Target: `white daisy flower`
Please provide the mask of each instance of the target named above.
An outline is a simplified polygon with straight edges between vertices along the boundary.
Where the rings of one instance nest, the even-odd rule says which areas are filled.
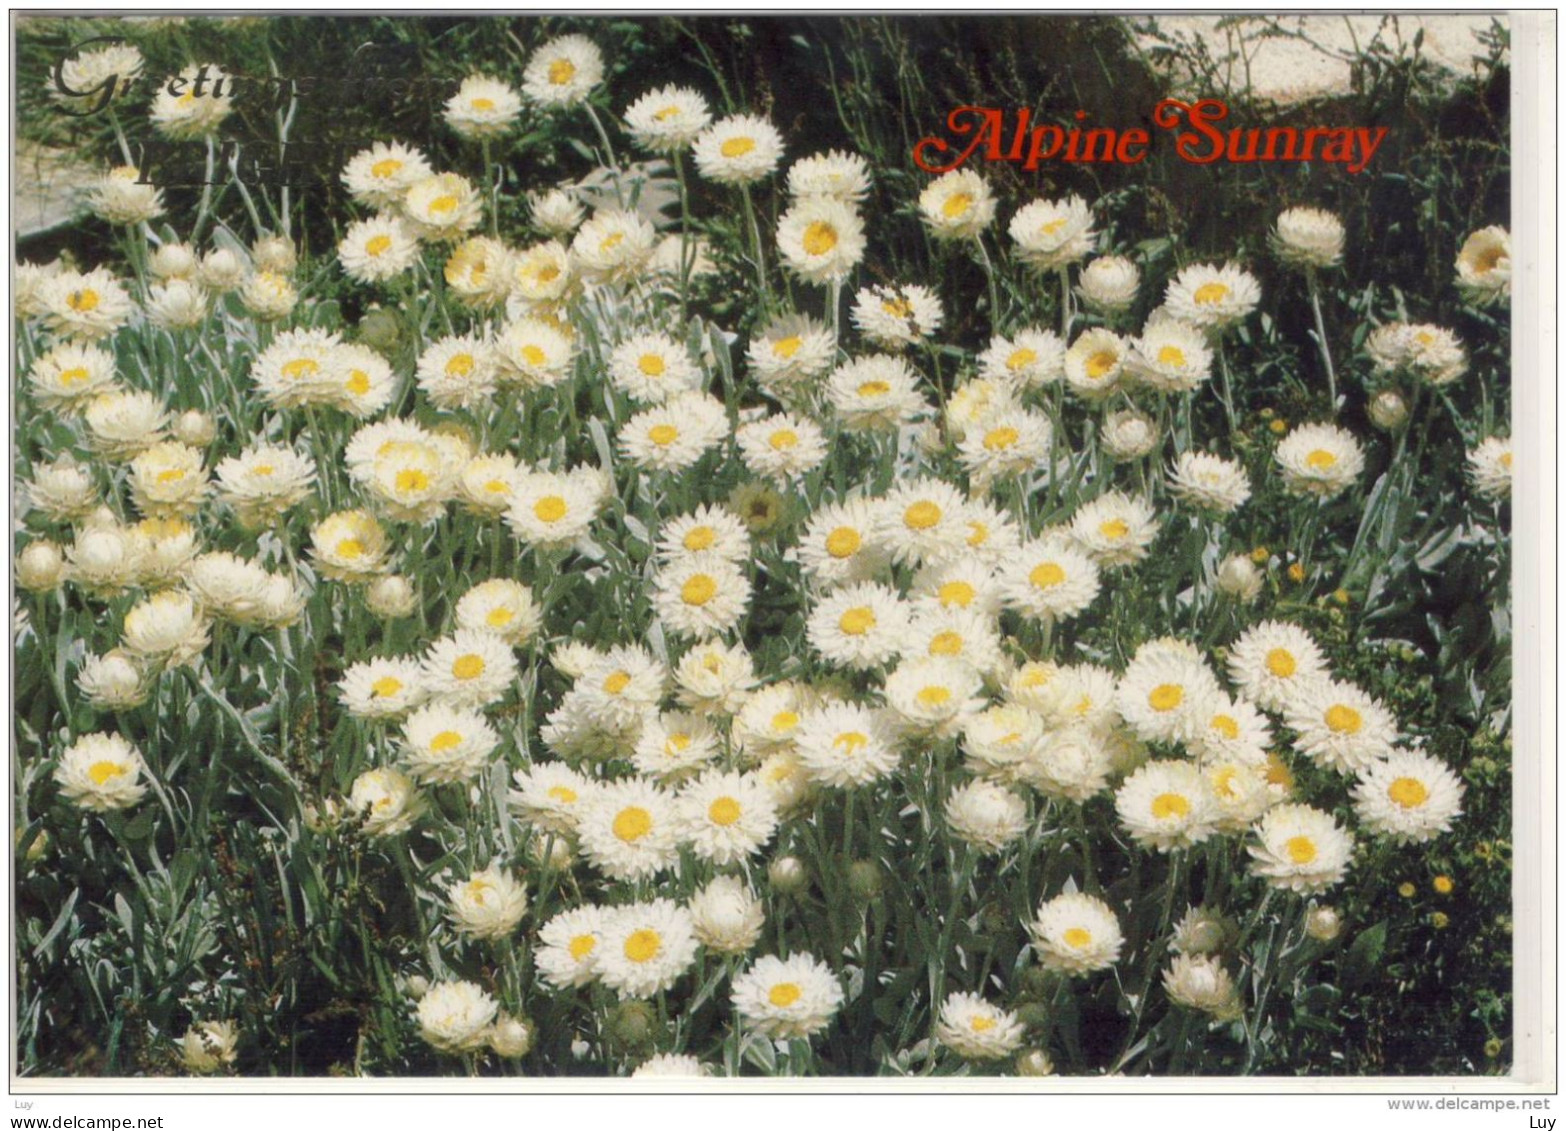
[[[573,269],[568,249],[558,241],[550,240],[529,247],[516,254],[510,262],[510,282],[506,312],[509,319],[515,320],[535,310],[548,307],[564,299],[574,280]]]
[[[1115,769],[1114,759],[1102,732],[1082,723],[1063,727],[1047,734],[1043,741],[1031,748],[1019,771],[1019,778],[1046,796],[1080,804],[1107,790],[1109,776]]]
[[[1021,476],[1048,465],[1051,456],[1053,430],[1048,417],[1038,411],[1013,407],[1002,407],[987,415],[976,428],[969,430],[958,445],[959,459],[974,483],[987,483],[991,480]]]
[[[781,158],[783,149],[781,134],[766,119],[751,115],[736,115],[719,120],[694,139],[692,151],[698,172],[705,178],[721,184],[746,185],[757,182],[774,172]]]
[[[263,400],[273,407],[297,407],[315,403],[330,403],[336,391],[339,337],[329,331],[305,328],[282,331],[273,338],[272,343],[255,358],[250,370],[250,376],[257,386]]]
[[[1450,830],[1452,820],[1460,815],[1464,786],[1457,776],[1441,761],[1421,751],[1393,750],[1386,757],[1362,769],[1353,791],[1356,814],[1363,825],[1374,834],[1387,836],[1398,844],[1422,843]]]
[[[1233,980],[1218,958],[1211,956],[1194,956],[1181,954],[1174,958],[1169,969],[1164,972],[1162,981],[1166,992],[1174,1004],[1209,1014],[1217,1021],[1228,1022],[1239,1020],[1242,1015],[1242,1006]]]
[[[660,404],[679,394],[700,392],[703,376],[683,345],[663,333],[642,333],[628,338],[615,348],[608,359],[608,375],[613,385],[639,404]]]
[[[884,692],[888,705],[909,728],[935,735],[948,736],[960,730],[966,718],[981,708],[982,676],[966,661],[937,656],[905,660],[885,678]]]
[[[901,755],[894,730],[884,711],[868,707],[843,703],[830,703],[804,713],[795,736],[796,751],[800,762],[811,779],[827,786],[846,788],[865,785],[890,775],[897,768]]]
[[[598,512],[602,497],[580,477],[553,473],[538,472],[521,475],[513,488],[509,509],[505,516],[507,524],[525,545],[545,550],[565,549],[586,533]]]
[[[1167,649],[1144,645],[1129,664],[1116,689],[1115,709],[1143,741],[1188,742],[1205,729],[1213,704],[1222,693],[1216,677],[1199,657]]]
[[[1036,711],[1018,703],[1003,703],[969,715],[963,722],[962,749],[966,762],[974,772],[1003,784],[1012,784],[1022,779],[1024,768],[1045,738],[1044,718]]]
[[[1191,739],[1191,749],[1205,761],[1239,761],[1249,763],[1262,763],[1272,742],[1269,722],[1250,702],[1220,695],[1211,703],[1211,712],[1204,725]]]
[[[690,967],[695,959],[697,943],[690,913],[671,900],[661,899],[610,910],[601,933],[600,953],[597,959],[599,981],[624,997],[637,999],[650,997],[671,987]]]
[[[538,829],[541,833],[564,837],[574,835],[577,827],[577,814],[598,788],[598,784],[580,772],[560,763],[535,763],[530,767],[514,771],[512,778],[515,788],[507,793],[508,806],[521,822]]]
[[[1001,583],[993,566],[984,557],[970,553],[923,567],[915,575],[909,590],[910,599],[917,606],[953,613],[964,612],[992,620],[999,616],[1003,601]],[[1018,554],[1021,547],[1016,547],[1010,553]]]
[[[271,580],[270,576],[258,563],[227,552],[210,552],[200,555],[191,562],[185,577],[186,584],[206,615],[239,623],[252,622],[260,612]]]
[[[943,480],[927,478],[897,484],[879,504],[875,528],[877,539],[889,549],[895,561],[916,564],[958,556],[963,552],[970,532],[967,527],[965,500],[955,487]]]
[[[251,315],[261,321],[276,321],[286,317],[293,311],[298,301],[298,291],[286,276],[275,272],[258,271],[248,275],[239,290],[240,301]]]
[[[1108,329],[1096,328],[1082,333],[1065,352],[1064,374],[1067,385],[1078,396],[1090,403],[1100,403],[1116,392],[1130,355],[1130,347],[1127,341]]]
[[[599,961],[603,954],[602,939],[613,911],[595,906],[588,905],[572,908],[554,916],[539,929],[540,944],[535,952],[535,961],[544,981],[561,990],[589,985],[598,979]]]
[[[473,140],[502,136],[515,125],[521,110],[521,98],[514,89],[505,83],[487,76],[475,74],[464,79],[457,91],[444,105],[444,119],[460,137]]]
[[[1008,227],[1020,260],[1040,271],[1052,271],[1080,261],[1096,249],[1097,233],[1092,229],[1093,215],[1085,201],[1075,195],[1059,201],[1037,200],[1025,205],[1015,213]]]
[[[1042,903],[1032,926],[1033,945],[1043,967],[1077,977],[1114,966],[1125,940],[1114,911],[1103,900],[1084,893],[1064,893]]]
[[[420,151],[398,142],[375,142],[371,147],[356,154],[344,168],[341,177],[350,194],[357,202],[376,209],[390,209],[400,205],[412,185],[430,177],[433,171]]]
[[[1024,1037],[1024,1026],[1015,1014],[987,1002],[978,994],[957,992],[948,996],[942,1005],[935,1031],[935,1039],[965,1058],[972,1060],[997,1060],[1011,1055],[1019,1049]]]
[[[62,338],[94,340],[110,337],[130,321],[136,309],[126,289],[106,268],[98,267],[83,273],[68,271],[47,278],[38,286],[37,301],[43,318],[51,331]]]
[[[712,1075],[711,1069],[694,1056],[682,1054],[660,1053],[651,1057],[632,1071],[630,1075],[632,1079],[643,1078],[696,1079]]]
[[[1211,795],[1214,825],[1221,832],[1244,833],[1276,800],[1267,780],[1267,761],[1264,753],[1259,760],[1227,761],[1204,757],[1202,771]]]
[[[484,707],[498,702],[505,697],[518,675],[517,661],[506,641],[489,632],[460,628],[452,635],[435,641],[422,660],[424,679],[432,697],[452,706]]]
[[[709,450],[723,443],[730,433],[727,411],[721,402],[706,394],[688,393],[671,398],[662,404],[643,411],[632,417],[621,427],[619,438],[621,452],[628,461],[643,470],[680,471],[692,466]]]
[[[215,65],[208,63],[192,63],[181,70],[177,78],[170,78],[155,91],[149,114],[157,131],[174,140],[191,140],[212,136],[234,109],[234,78]]]
[[[657,779],[662,784],[676,782],[715,761],[722,752],[723,738],[711,722],[699,715],[683,712],[666,712],[646,716],[632,756],[633,765],[641,773]]]
[[[1128,361],[1130,372],[1143,384],[1161,392],[1176,394],[1194,390],[1210,378],[1213,353],[1201,329],[1170,317],[1150,319],[1143,329],[1141,336],[1134,340],[1132,353]]]
[[[815,154],[798,160],[790,167],[787,178],[787,188],[790,195],[798,199],[826,197],[848,204],[857,204],[868,194],[871,183],[869,163],[860,155],[833,150],[828,152]]]
[[[399,719],[424,702],[428,693],[422,681],[419,663],[412,659],[397,657],[367,659],[349,666],[338,684],[339,694],[345,708],[352,716],[369,719]]]
[[[438,1050],[454,1054],[471,1053],[483,1048],[489,1038],[491,1026],[499,1009],[497,1001],[475,983],[464,981],[440,983],[430,988],[418,1002],[416,1012],[422,1038]]]
[[[733,977],[731,1000],[741,1017],[758,1033],[773,1040],[808,1038],[826,1028],[843,1003],[844,993],[830,967],[805,952],[783,959],[768,955],[759,959],[744,973]]]
[[[124,710],[142,705],[150,696],[153,687],[149,676],[129,653],[120,649],[114,649],[101,656],[88,654],[83,660],[76,679],[76,685],[88,702],[99,710]]]
[[[1283,711],[1308,687],[1329,675],[1323,654],[1307,631],[1295,624],[1268,620],[1249,628],[1229,649],[1228,674],[1242,695],[1264,710]]]
[[[800,724],[802,711],[814,704],[815,698],[805,687],[792,681],[784,681],[760,689],[750,696],[734,720],[732,734],[735,742],[752,758],[779,749],[791,749],[794,734]]]
[[[695,555],[712,555],[737,564],[747,561],[751,552],[750,534],[737,517],[721,506],[703,505],[695,511],[671,520],[662,526],[657,547],[659,563],[663,565]]]
[[[985,676],[994,673],[1002,662],[1001,640],[994,617],[976,609],[944,608],[935,604],[914,611],[901,646],[902,655],[908,659],[920,658],[960,660]]]
[[[996,202],[988,184],[974,171],[963,169],[946,173],[930,183],[920,194],[918,204],[922,220],[936,239],[961,239],[976,238],[995,218]]]
[[[1503,500],[1511,495],[1513,476],[1513,449],[1510,439],[1492,436],[1483,440],[1467,457],[1467,469],[1475,490],[1481,497],[1492,500]]]
[[[75,413],[83,411],[97,396],[116,390],[115,360],[112,354],[96,346],[67,342],[53,347],[37,358],[28,372],[29,392],[41,408],[59,413]]]
[[[403,725],[401,738],[403,762],[414,779],[422,783],[456,783],[472,781],[484,771],[499,744],[499,735],[476,710],[434,702],[418,708],[409,714]],[[421,671],[421,678],[427,679],[427,673]]]
[[[825,459],[828,447],[824,433],[815,422],[805,417],[788,414],[776,414],[740,426],[736,431],[736,441],[745,467],[757,476],[783,482],[801,478],[818,467]]]
[[[174,441],[166,441],[147,448],[135,456],[130,463],[127,482],[134,505],[144,514],[152,516],[191,514],[201,505],[210,489],[208,474],[202,463],[201,453],[196,449]]]
[[[145,763],[138,749],[118,733],[98,732],[79,737],[59,755],[52,775],[63,797],[82,809],[103,813],[128,808],[141,800],[147,791]]]
[[[1100,590],[1100,572],[1096,562],[1064,538],[1049,537],[1022,545],[1014,559],[1000,569],[999,586],[1006,604],[1028,616],[1043,619],[1066,619],[1080,614],[1094,601]]]
[[[523,92],[530,100],[548,109],[571,107],[584,102],[592,91],[604,78],[604,62],[599,48],[586,36],[573,34],[555,38],[537,49],[529,58],[523,74]]]
[[[1249,846],[1253,874],[1262,877],[1272,886],[1304,894],[1320,893],[1343,880],[1353,852],[1353,837],[1338,825],[1330,814],[1299,804],[1280,804],[1267,811],[1254,827],[1257,842]]]
[[[582,853],[595,868],[613,880],[641,880],[671,867],[677,862],[681,829],[673,799],[647,781],[633,778],[604,784],[583,806],[577,820]]]
[[[205,320],[210,311],[208,296],[197,282],[175,279],[148,288],[144,309],[149,321],[163,329],[186,329],[198,326]],[[258,305],[247,300],[246,306],[259,314]],[[283,314],[292,309],[293,303],[289,302]],[[257,279],[266,277],[258,274]]]
[[[678,701],[687,708],[703,714],[732,716],[742,708],[757,683],[753,660],[742,643],[727,644],[720,641],[708,641],[694,647],[682,657],[674,673]]]
[[[351,582],[364,581],[388,568],[387,554],[389,547],[384,530],[369,512],[361,510],[337,512],[328,516],[311,529],[312,556],[319,572],[329,579]]]
[[[808,317],[792,315],[771,323],[759,336],[752,339],[747,348],[747,362],[761,387],[770,390],[780,390],[813,381],[831,369],[836,353],[835,339],[828,328]]]
[[[448,912],[458,933],[481,940],[493,940],[507,937],[515,930],[528,908],[527,886],[513,875],[492,865],[485,870],[473,872],[468,878],[456,880],[447,886]]]
[[[410,830],[424,810],[425,800],[419,795],[411,778],[396,769],[377,768],[361,774],[351,786],[348,800],[350,809],[363,818],[362,831],[369,836],[394,836]]]
[[[494,634],[513,648],[524,646],[536,636],[542,626],[542,611],[534,601],[532,591],[528,586],[509,579],[491,579],[474,585],[458,601],[455,608],[456,620],[459,628]]]
[[[891,431],[928,412],[929,406],[919,390],[919,377],[902,358],[883,354],[875,354],[844,363],[832,371],[827,383],[826,392],[828,400],[839,415],[845,428],[851,431]]]
[[[653,600],[655,611],[661,623],[674,636],[700,639],[733,631],[745,614],[751,595],[750,584],[744,573],[731,561],[711,552],[681,557],[659,569]]]
[[[653,226],[636,213],[613,209],[599,209],[576,233],[570,247],[572,262],[584,277],[595,282],[615,282],[631,278],[641,271],[653,253],[656,236]]]
[[[933,337],[942,324],[943,314],[938,296],[928,288],[917,284],[899,285],[873,285],[858,290],[853,301],[851,316],[855,327],[876,346],[894,351],[919,344]]]
[[[1169,487],[1176,497],[1221,515],[1231,514],[1251,496],[1250,482],[1241,464],[1209,453],[1187,451],[1179,454],[1169,473]]]
[[[779,219],[776,238],[782,262],[795,276],[805,282],[818,285],[840,282],[862,261],[867,246],[862,220],[850,205],[831,197],[808,197],[794,204]]]
[[[497,239],[486,236],[469,237],[454,248],[443,266],[443,276],[451,292],[464,305],[477,311],[488,311],[506,302],[513,276],[511,249]]]
[[[683,786],[677,800],[678,818],[683,825],[681,839],[689,843],[696,856],[719,866],[737,864],[759,853],[776,832],[780,816],[769,792],[754,774],[710,771]]]
[[[634,142],[642,148],[654,153],[673,154],[688,148],[696,138],[711,122],[710,109],[702,95],[688,88],[668,85],[646,93],[630,105],[625,112],[625,125]]]
[[[1465,240],[1456,258],[1457,284],[1467,301],[1479,304],[1486,304],[1511,297],[1511,260],[1509,231],[1502,226],[1491,226],[1471,233]]]
[[[1295,495],[1314,495],[1324,499],[1332,498],[1347,489],[1365,468],[1363,451],[1351,433],[1333,424],[1306,424],[1292,430],[1275,450],[1274,458],[1283,476],[1285,488]]]
[[[557,387],[571,376],[576,347],[574,340],[553,323],[537,317],[522,317],[505,325],[494,339],[491,348],[500,383],[531,390]]]
[[[1193,264],[1182,269],[1168,284],[1164,301],[1169,313],[1181,321],[1203,328],[1227,326],[1248,316],[1255,308],[1260,298],[1260,287],[1255,278],[1233,263],[1220,267],[1209,264]]]
[[[1008,337],[995,337],[978,358],[979,373],[982,378],[998,381],[1016,388],[1037,388],[1063,379],[1065,371],[1065,345],[1054,332],[1043,328],[1031,327],[1017,331]]]
[[[1145,558],[1159,531],[1159,522],[1152,506],[1145,498],[1129,496],[1111,490],[1079,508],[1073,516],[1070,526],[1071,537],[1102,567],[1113,568],[1135,563]]]
[[[1209,787],[1201,772],[1192,763],[1180,761],[1150,761],[1131,774],[1116,793],[1116,809],[1121,823],[1133,839],[1143,846],[1166,853],[1175,849],[1186,848],[1206,840],[1214,831],[1215,816]]]
[[[1161,439],[1153,419],[1133,409],[1114,412],[1105,417],[1100,430],[1100,442],[1104,451],[1113,461],[1126,462],[1142,458],[1155,449]]]
[[[80,529],[66,551],[68,580],[93,596],[103,598],[114,596],[139,578],[145,557],[145,544],[132,530],[112,523],[105,525],[91,525]]]
[[[806,632],[810,644],[829,664],[859,670],[867,670],[889,662],[897,655],[908,626],[909,611],[896,592],[887,586],[869,582],[860,582],[840,588],[822,599],[807,617]]]
[[[868,500],[856,497],[821,506],[812,514],[801,536],[797,553],[804,572],[819,585],[827,588],[870,579],[884,573],[889,563],[889,558],[875,534],[875,506]]]
[[[443,242],[458,240],[479,226],[482,220],[483,202],[481,194],[469,180],[455,173],[442,173],[427,177],[410,185],[400,202],[401,213],[421,240]]]
[[[1381,703],[1354,686],[1322,677],[1306,685],[1284,704],[1285,723],[1296,732],[1296,748],[1319,766],[1345,774],[1363,772],[1375,762],[1391,754],[1398,737],[1395,719]]]

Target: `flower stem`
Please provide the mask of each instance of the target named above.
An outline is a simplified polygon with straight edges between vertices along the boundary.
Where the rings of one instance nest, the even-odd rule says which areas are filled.
[[[1317,343],[1321,353],[1327,374],[1331,407],[1335,416],[1338,407],[1337,386],[1335,369],[1326,334],[1321,305],[1319,283],[1315,269],[1310,267],[1307,271],[1308,290],[1315,322]]]

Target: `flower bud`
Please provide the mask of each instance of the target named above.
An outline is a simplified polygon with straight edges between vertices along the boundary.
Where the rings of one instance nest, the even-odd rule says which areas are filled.
[[[503,1013],[494,1023],[489,1038],[490,1047],[500,1057],[508,1059],[518,1059],[526,1055],[532,1048],[534,1041],[534,1028],[531,1022],[523,1018],[515,1018]]]
[[[1244,604],[1252,603],[1261,593],[1262,581],[1260,573],[1250,558],[1244,555],[1232,555],[1220,565],[1217,576],[1217,588],[1224,594]]]
[[[769,881],[774,889],[781,894],[795,894],[800,892],[808,885],[808,875],[805,865],[797,856],[783,856],[774,860],[768,868]]]
[[[1392,389],[1386,389],[1376,394],[1371,400],[1368,407],[1368,414],[1373,424],[1382,431],[1393,432],[1400,428],[1407,420],[1409,413],[1408,403],[1401,393]]]
[[[382,308],[375,308],[366,313],[359,323],[359,340],[367,346],[379,352],[385,353],[395,349],[401,335],[400,324],[395,312]]]
[[[410,616],[415,610],[415,594],[408,580],[400,575],[388,574],[377,578],[366,587],[365,594],[367,606],[375,615],[391,619]]]
[[[1054,1074],[1054,1067],[1049,1057],[1042,1049],[1030,1048],[1019,1053],[1016,1062],[1018,1075],[1026,1077],[1046,1077]]]
[[[53,590],[62,584],[65,571],[65,563],[62,551],[58,545],[48,540],[37,540],[29,543],[18,556],[16,564],[16,581],[22,588],[37,592]]]
[[[292,243],[281,235],[271,235],[257,239],[251,249],[252,257],[257,271],[273,272],[286,275],[292,272],[297,264],[297,253]]]
[[[1322,942],[1331,942],[1341,933],[1342,923],[1341,917],[1333,907],[1313,906],[1307,912],[1305,926],[1306,933],[1312,938]]]
[[[621,1003],[610,1016],[610,1034],[615,1043],[624,1048],[634,1048],[651,1045],[658,1029],[657,1016],[652,1006],[644,1001],[632,1000]]]
[[[848,876],[850,889],[856,898],[867,901],[875,899],[881,895],[883,881],[880,867],[872,860],[857,860],[850,865]]]
[[[174,425],[174,437],[182,443],[195,448],[207,447],[216,437],[216,423],[210,415],[197,410],[190,410],[178,417]]]

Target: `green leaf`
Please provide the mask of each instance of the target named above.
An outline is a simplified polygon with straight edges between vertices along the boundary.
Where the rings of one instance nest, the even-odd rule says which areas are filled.
[[[1375,971],[1385,950],[1388,926],[1385,919],[1359,933],[1350,946],[1340,965],[1342,988],[1347,992],[1364,983]]]

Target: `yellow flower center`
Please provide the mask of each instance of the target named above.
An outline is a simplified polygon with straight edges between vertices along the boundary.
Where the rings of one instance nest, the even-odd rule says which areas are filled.
[[[1061,566],[1053,562],[1045,562],[1036,566],[1030,571],[1029,580],[1034,587],[1041,590],[1052,588],[1061,584],[1067,579],[1067,574]]]
[[[537,500],[532,508],[535,515],[540,521],[552,523],[560,520],[567,514],[568,508],[566,501],[561,496],[549,495]]]
[[[1014,372],[1031,364],[1039,358],[1037,352],[1030,348],[1022,347],[1016,349],[1010,354],[1005,363],[1007,369]]]
[[[455,211],[459,203],[457,197],[451,194],[444,194],[430,202],[428,209],[430,213],[441,215]]]
[[[1240,729],[1237,720],[1230,716],[1220,714],[1213,717],[1210,721],[1210,728],[1217,731],[1230,740],[1237,740],[1240,735]]]
[[[515,615],[509,607],[503,606],[497,606],[489,611],[485,618],[487,624],[492,627],[503,628],[508,625],[515,619]]]
[[[655,444],[662,446],[667,446],[673,443],[678,437],[678,430],[675,426],[668,424],[657,424],[648,431],[648,438]]]
[[[662,122],[678,116],[681,112],[679,105],[669,105],[655,112],[653,116],[654,120]]]
[[[861,537],[855,529],[845,526],[834,529],[826,539],[826,549],[833,558],[840,560],[851,556],[858,551],[862,543]]]
[[[923,530],[931,528],[940,522],[942,515],[941,508],[934,503],[927,501],[921,501],[913,504],[905,510],[904,519],[905,526],[914,530]]]
[[[379,257],[391,248],[392,240],[388,235],[378,234],[370,239],[365,246],[366,253],[372,257]]]
[[[1101,350],[1088,358],[1084,366],[1086,374],[1091,380],[1100,380],[1116,368],[1119,362],[1118,354],[1110,350]]]
[[[664,751],[665,755],[672,758],[686,751],[692,745],[692,739],[690,735],[685,733],[676,733],[669,735],[665,743]]]
[[[450,750],[460,745],[463,737],[457,732],[448,730],[437,733],[430,741],[430,750],[438,753]]]
[[[650,377],[657,377],[663,375],[666,369],[664,358],[659,354],[648,353],[641,356],[638,361],[638,367],[641,373]]]
[[[768,1001],[777,1008],[786,1008],[798,1000],[802,995],[802,989],[795,983],[784,982],[773,985],[768,992]]]
[[[1100,523],[1098,530],[1100,535],[1105,538],[1118,541],[1126,537],[1130,531],[1129,525],[1122,519],[1114,518]]]
[[[686,580],[681,589],[681,599],[685,604],[700,607],[711,601],[716,594],[718,588],[714,579],[707,574],[696,574]]]
[[[618,695],[631,683],[631,675],[623,671],[616,671],[607,677],[603,684],[603,689],[610,694]]]
[[[1046,222],[1041,225],[1039,231],[1040,235],[1053,235],[1059,231],[1066,223],[1066,218],[1060,218]]]
[[[625,233],[621,232],[613,232],[606,236],[601,240],[599,248],[600,252],[609,252],[618,246],[623,241]]]
[[[1084,948],[1092,942],[1092,933],[1083,927],[1070,927],[1063,933],[1063,940],[1067,946],[1079,950]]]
[[[88,770],[88,776],[95,785],[103,786],[111,779],[128,773],[127,767],[117,762],[104,760],[93,763]]]
[[[970,1028],[975,1032],[984,1032],[988,1031],[996,1026],[996,1022],[992,1017],[981,1015],[976,1015],[970,1019]]]
[[[548,81],[553,85],[563,85],[569,82],[575,76],[577,68],[573,62],[563,57],[550,62],[547,72]]]
[[[988,431],[983,440],[983,445],[986,450],[993,452],[1005,450],[1016,444],[1020,437],[1018,429],[1008,426],[1002,426]]]
[[[910,303],[904,298],[900,296],[891,299],[885,299],[882,303],[883,312],[896,318],[903,319],[911,319],[914,313]]]
[[[773,716],[770,723],[771,729],[776,733],[783,734],[791,731],[799,725],[800,717],[796,712],[789,710],[782,710]]]
[[[934,708],[942,706],[949,702],[952,697],[951,691],[944,686],[932,685],[921,689],[915,696],[917,702],[926,707]]]
[[[1234,767],[1224,767],[1212,778],[1212,786],[1215,793],[1223,798],[1233,798],[1237,796],[1237,791],[1234,786],[1234,782],[1237,772]]]
[[[485,669],[485,663],[480,656],[471,653],[460,656],[453,662],[452,673],[455,678],[463,680],[470,680],[482,675]]]
[[[708,817],[715,824],[725,827],[733,825],[740,819],[742,812],[741,803],[730,797],[725,796],[717,799],[709,806]]]
[[[400,692],[403,686],[400,680],[392,676],[384,676],[375,680],[371,686],[372,696],[379,698],[388,698]]]
[[[389,178],[398,172],[403,166],[403,161],[391,158],[385,158],[371,165],[371,175],[378,179]]]
[[[505,494],[508,490],[508,485],[503,481],[499,479],[492,479],[484,484],[483,488],[486,493],[493,494]]]
[[[475,361],[472,355],[467,353],[460,353],[450,357],[445,366],[445,373],[449,376],[458,376],[465,377],[470,375],[475,367]]]
[[[471,100],[470,104],[472,109],[485,112],[495,109],[495,102],[491,99],[484,97],[479,97]]]
[[[88,379],[89,373],[85,367],[76,367],[64,371],[59,374],[60,384],[67,386],[82,382]]]
[[[1336,456],[1332,453],[1323,449],[1316,449],[1307,454],[1305,463],[1313,469],[1322,470],[1330,469],[1338,462]]]
[[[351,373],[345,385],[348,391],[357,395],[363,395],[368,393],[371,384],[369,374],[362,370],[354,369]]]
[[[661,951],[661,937],[656,931],[644,928],[636,931],[628,936],[623,949],[626,958],[633,962],[643,963],[653,960]]]
[[[792,358],[803,345],[802,337],[798,335],[792,335],[775,341],[772,345],[773,355],[786,359]],[[807,232],[807,242],[810,234]]]
[[[361,540],[354,538],[348,538],[339,541],[335,548],[336,555],[347,560],[353,560],[363,556],[366,551],[364,544]]]
[[[710,548],[716,541],[716,532],[710,526],[699,526],[691,529],[684,537],[683,544],[686,549],[695,553]]]
[[[721,155],[726,158],[737,158],[752,152],[756,147],[755,140],[747,136],[731,138],[723,142],[720,148]]]
[[[653,827],[652,816],[643,808],[632,806],[621,810],[616,816],[612,824],[612,831],[617,838],[626,842],[634,842],[650,833]]]
[[[169,468],[158,473],[156,477],[156,481],[161,484],[175,482],[183,479],[186,475],[186,470],[178,468]]]
[[[772,433],[768,440],[769,445],[775,450],[782,451],[797,447],[799,443],[799,438],[796,432],[787,428],[780,428]]]
[[[956,580],[942,584],[937,592],[938,600],[943,607],[949,607],[953,606],[965,608],[976,598],[976,591],[972,585],[964,581]]]
[[[1298,665],[1292,653],[1282,648],[1274,648],[1267,653],[1265,663],[1267,670],[1274,676],[1281,679],[1288,678],[1295,674]]]
[[[1209,282],[1198,288],[1193,297],[1195,302],[1200,305],[1213,305],[1221,302],[1229,293],[1229,288],[1225,284],[1217,282]]]
[[[858,395],[865,398],[888,395],[892,388],[889,383],[879,380],[873,380],[859,384],[857,391]]]
[[[869,744],[869,737],[859,732],[846,732],[836,736],[833,740],[832,747],[837,750],[841,750],[846,757],[852,757],[861,749]]]
[[[869,632],[877,623],[875,615],[870,608],[861,606],[849,609],[842,614],[839,624],[841,631],[848,635],[855,636],[861,636]]]
[[[1297,865],[1306,865],[1311,863],[1317,858],[1318,852],[1315,842],[1310,837],[1299,835],[1288,839],[1285,844],[1285,850],[1291,861]]]
[[[1157,359],[1160,364],[1175,367],[1183,367],[1187,364],[1184,352],[1179,347],[1172,345],[1164,345],[1159,351]]]
[[[1324,722],[1333,733],[1350,735],[1357,734],[1361,729],[1364,722],[1361,715],[1355,708],[1342,704],[1334,704],[1324,713]]]
[[[1405,809],[1417,808],[1423,805],[1429,797],[1429,791],[1421,781],[1408,777],[1400,777],[1393,781],[1386,790],[1390,800]]]
[[[1180,685],[1168,684],[1160,684],[1149,693],[1148,700],[1150,706],[1155,710],[1161,712],[1167,712],[1177,709],[1181,704],[1184,697],[1183,689]]]
[[[543,364],[547,358],[545,351],[535,344],[527,344],[521,348],[520,355],[527,364],[535,366]]]
[[[95,309],[100,303],[99,295],[93,290],[89,288],[71,292],[67,297],[67,303],[72,310],[79,312],[89,312]]]
[[[550,788],[547,792],[548,797],[563,804],[574,804],[578,799],[578,794],[568,787],[558,785]]]
[[[973,198],[969,193],[957,192],[948,197],[942,206],[942,212],[945,217],[951,219],[956,219],[961,217],[969,210],[973,203]]]
[[[424,491],[428,489],[430,481],[428,476],[424,471],[417,469],[406,469],[397,473],[395,480],[395,489],[400,494],[406,494]]]
[[[1191,808],[1189,800],[1180,794],[1172,793],[1164,793],[1155,797],[1151,803],[1151,813],[1156,820],[1166,820],[1172,818],[1182,818],[1189,815]]]
[[[1498,461],[1503,468],[1510,470],[1513,464],[1513,452],[1503,452]]]
[[[936,635],[929,644],[928,654],[943,656],[960,656],[963,650],[964,642],[962,635],[954,631],[945,631]]]
[[[589,934],[584,934],[573,937],[568,944],[568,950],[573,960],[580,962],[590,955],[596,946],[597,940],[596,936]]]
[[[1266,771],[1266,779],[1269,785],[1282,787],[1286,791],[1292,791],[1295,783],[1292,773],[1280,757],[1274,753],[1269,753]]]
[[[807,254],[813,256],[826,255],[836,247],[839,241],[837,233],[831,225],[823,221],[816,221],[807,226],[802,237],[802,244]],[[794,349],[798,348],[799,338],[784,339],[794,342]],[[791,356],[791,352],[783,356]],[[776,344],[773,349],[778,350]]]
[[[316,360],[309,358],[297,358],[285,363],[281,368],[282,375],[291,380],[300,380],[316,374],[320,371],[320,365]]]

